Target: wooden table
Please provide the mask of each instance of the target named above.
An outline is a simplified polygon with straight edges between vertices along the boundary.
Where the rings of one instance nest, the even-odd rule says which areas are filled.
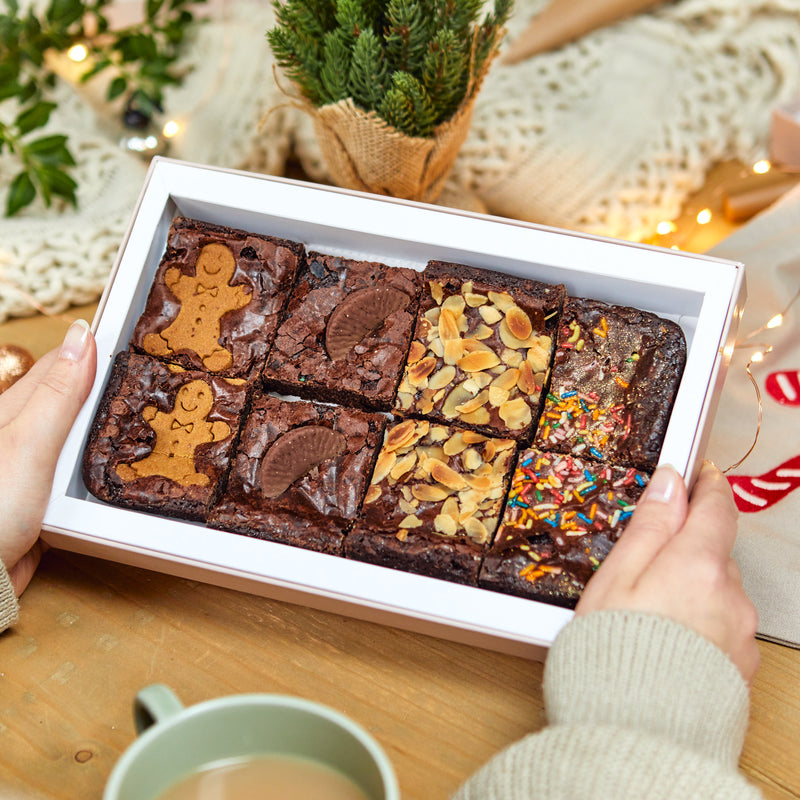
[[[542,664],[526,660],[66,552],[50,550],[23,598],[21,623],[0,638],[0,796],[20,800],[97,798],[115,761],[134,736],[130,703],[137,689],[154,682],[167,683],[189,704],[221,695],[245,692],[286,692],[331,705],[361,723],[381,742],[395,765],[405,800],[443,800],[471,773],[504,746],[543,726]],[[771,799],[800,798],[800,651],[761,642],[762,665],[753,687],[751,723],[741,762],[742,771]],[[71,317],[92,318],[95,306],[86,306],[55,318],[35,317],[0,324],[0,341],[26,345],[37,357],[59,343]]]

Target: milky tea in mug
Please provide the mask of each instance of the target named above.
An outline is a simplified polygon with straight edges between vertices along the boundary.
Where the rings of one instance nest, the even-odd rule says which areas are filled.
[[[334,769],[309,759],[282,755],[264,755],[209,764],[180,780],[158,796],[158,800],[367,800],[366,796],[354,782]]]

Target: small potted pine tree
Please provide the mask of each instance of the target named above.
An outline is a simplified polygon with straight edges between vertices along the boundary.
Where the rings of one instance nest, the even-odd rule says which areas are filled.
[[[493,9],[480,18],[484,0],[282,0],[273,0],[277,24],[266,34],[277,63],[296,87],[302,106],[311,114],[320,148],[332,178],[339,186],[432,203],[438,196],[469,129],[475,98],[500,44],[514,0],[494,0]]]

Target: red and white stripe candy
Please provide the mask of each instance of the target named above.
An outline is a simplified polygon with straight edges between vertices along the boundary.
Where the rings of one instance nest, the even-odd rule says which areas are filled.
[[[774,372],[768,375],[765,382],[765,389],[772,398],[782,405],[800,405],[800,371],[782,371]]]
[[[800,486],[800,454],[790,459],[774,469],[759,476],[728,476],[728,480],[731,485],[737,507],[742,512],[755,512],[762,511],[774,505]]]

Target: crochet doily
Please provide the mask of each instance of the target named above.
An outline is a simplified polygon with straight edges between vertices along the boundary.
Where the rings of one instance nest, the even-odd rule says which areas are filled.
[[[753,160],[766,154],[771,110],[800,93],[800,0],[679,0],[585,36],[577,42],[511,66],[495,63],[478,97],[472,127],[440,202],[579,231],[630,239],[646,238],[660,220],[676,217],[688,195],[702,185],[708,168],[721,159]],[[0,218],[0,318],[31,313],[39,306],[54,312],[99,297],[142,184],[145,164],[119,148],[96,112],[74,88],[64,84],[49,128],[67,133],[79,163],[74,174],[80,185],[78,209],[35,206],[13,219]],[[280,175],[292,147],[312,180],[328,180],[307,115],[291,105],[274,81],[272,59],[263,33],[274,23],[269,3],[228,2],[219,15],[199,28],[189,62],[193,68],[183,86],[167,93],[168,114],[186,123],[182,134],[172,142],[170,155],[196,162]],[[546,0],[517,0],[508,36],[517,36]],[[0,185],[7,186],[16,168],[7,154],[0,156]]]

